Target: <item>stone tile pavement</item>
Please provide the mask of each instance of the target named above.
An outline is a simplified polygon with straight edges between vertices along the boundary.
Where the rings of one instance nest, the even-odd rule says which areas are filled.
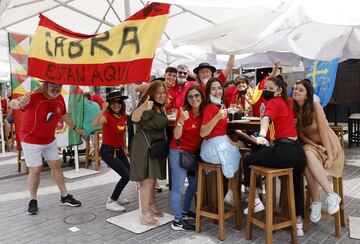
[[[46,171],[42,173],[38,199],[40,212],[37,216],[29,216],[26,212],[28,201],[28,195],[26,187],[26,176],[21,174],[15,177],[0,177],[0,243],[104,243],[139,243],[144,244],[149,243],[222,243],[217,239],[218,227],[210,220],[202,220],[202,232],[198,234],[193,232],[177,232],[172,230],[168,224],[138,235],[106,222],[106,219],[120,214],[105,210],[105,201],[113,189],[118,177],[102,163],[101,173],[87,177],[71,180],[66,180],[69,191],[84,204],[79,208],[62,207],[58,204],[60,199],[57,188],[51,177],[50,172]],[[360,217],[360,148],[346,149],[346,164],[344,172],[344,186],[346,209],[346,216]],[[303,237],[299,238],[299,243],[360,243],[360,240],[353,240],[349,238],[348,225],[343,229],[341,238],[334,238],[334,225],[333,218],[324,218],[317,224],[312,224],[309,231]],[[223,243],[265,243],[265,235],[264,231],[254,227],[252,241],[245,241],[245,226],[246,218],[242,215],[242,231],[234,230],[234,222],[230,220],[226,222],[226,239]],[[96,215],[96,219],[85,224],[71,225],[64,222],[65,217],[80,213],[90,213]],[[135,184],[131,181],[122,194],[132,202],[126,206],[128,212],[138,208],[138,199]],[[166,212],[171,213],[169,197],[169,192],[166,188],[162,193],[156,193],[157,202]],[[290,243],[290,233],[287,231],[276,231],[273,243]],[[67,229],[73,226],[79,227],[80,231],[72,232]],[[8,163],[16,167],[15,158]],[[0,160],[0,165],[7,165],[4,161]],[[244,199],[241,204],[245,206]],[[165,181],[160,183],[165,186]],[[65,170],[71,170],[68,166]]]

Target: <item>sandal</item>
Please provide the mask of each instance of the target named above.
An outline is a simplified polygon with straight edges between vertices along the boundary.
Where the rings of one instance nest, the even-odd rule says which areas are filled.
[[[147,213],[149,214],[141,215],[139,216],[140,224],[148,226],[159,226],[159,221],[154,218],[151,213]]]
[[[163,217],[164,215],[163,211],[160,209],[156,208],[156,206],[154,205],[150,206],[149,205],[149,209],[153,216],[158,217]]]

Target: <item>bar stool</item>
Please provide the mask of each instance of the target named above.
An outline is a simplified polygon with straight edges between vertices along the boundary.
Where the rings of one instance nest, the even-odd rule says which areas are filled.
[[[345,227],[345,206],[344,201],[343,184],[343,180],[342,176],[338,178],[332,176],[333,184],[333,189],[335,193],[339,195],[341,199],[340,206],[340,210],[336,213],[332,215],[334,217],[335,227],[335,235],[336,237],[340,237],[341,233],[341,227]],[[310,193],[307,189],[307,187],[305,187],[305,199],[304,220],[304,224],[303,228],[305,232],[309,230],[310,222],[310,207],[311,203],[310,199],[311,199]],[[343,133],[343,128],[340,126],[330,126],[330,127],[335,133],[337,135],[341,145],[344,150]],[[328,216],[329,215],[327,211],[322,211],[322,215],[324,216]]]
[[[252,224],[254,224],[266,231],[266,243],[272,243],[272,239],[273,231],[284,228],[291,227],[291,235],[292,243],[297,243],[296,215],[295,208],[293,177],[292,168],[277,169],[251,165],[251,173],[249,194],[247,223],[246,230],[246,240],[252,240]],[[265,223],[261,221],[254,216],[254,206],[256,186],[256,175],[261,175],[266,177],[265,183],[266,193]],[[282,186],[287,186],[286,191],[282,189],[282,193],[287,193],[287,200],[281,203],[282,210],[288,210],[286,214],[283,212],[281,216],[283,221],[274,224],[274,206],[275,199],[274,198],[274,186],[276,177],[280,177],[282,182]]]
[[[102,136],[102,131],[96,131],[92,134],[94,134],[94,147],[93,152],[90,152],[90,135],[87,137],[86,142],[86,153],[85,164],[85,168],[88,168],[90,160],[94,160],[95,162],[95,170],[98,171],[99,171],[100,165],[100,156],[99,152],[100,144],[100,136]]]
[[[240,202],[239,195],[239,172],[236,173],[233,178],[229,178],[229,189],[231,189],[233,193],[234,203],[235,207],[228,206],[224,204],[223,174],[221,168],[221,164],[212,164],[200,162],[198,172],[198,186],[197,195],[196,214],[196,218],[195,229],[198,234],[201,230],[201,217],[206,217],[218,221],[219,227],[219,240],[225,240],[225,220],[233,216],[235,217],[235,223],[236,229],[241,230]],[[211,171],[215,172],[216,177],[216,181],[213,182],[216,187],[213,189],[216,189],[216,195],[213,195],[212,200],[208,202],[206,206],[202,206],[204,201],[204,194],[207,192],[204,190],[205,186],[203,184],[205,171]],[[210,193],[215,193],[215,190]]]

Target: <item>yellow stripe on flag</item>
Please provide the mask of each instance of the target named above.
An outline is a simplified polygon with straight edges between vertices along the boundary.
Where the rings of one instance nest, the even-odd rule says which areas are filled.
[[[27,93],[26,89],[21,85],[18,86],[14,89],[12,90],[12,94],[20,94],[22,95]]]
[[[160,40],[167,21],[168,15],[162,15],[140,20],[132,20],[126,21],[114,27],[108,31],[100,34],[92,38],[80,39],[65,36],[53,30],[43,26],[39,26],[33,39],[30,50],[29,57],[34,57],[46,61],[64,64],[94,64],[114,62],[125,62],[145,58],[153,58],[155,51]]]

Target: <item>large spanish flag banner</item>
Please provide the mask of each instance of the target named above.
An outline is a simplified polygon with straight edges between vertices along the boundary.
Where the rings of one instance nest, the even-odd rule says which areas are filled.
[[[160,41],[167,22],[170,4],[151,3],[129,18],[120,24],[105,32],[97,35],[88,35],[77,33],[60,26],[44,16],[40,14],[40,22],[30,47],[28,70],[28,75],[34,77],[53,82],[63,84],[98,86],[110,86],[129,83],[145,81],[149,80],[153,58],[157,47]]]

